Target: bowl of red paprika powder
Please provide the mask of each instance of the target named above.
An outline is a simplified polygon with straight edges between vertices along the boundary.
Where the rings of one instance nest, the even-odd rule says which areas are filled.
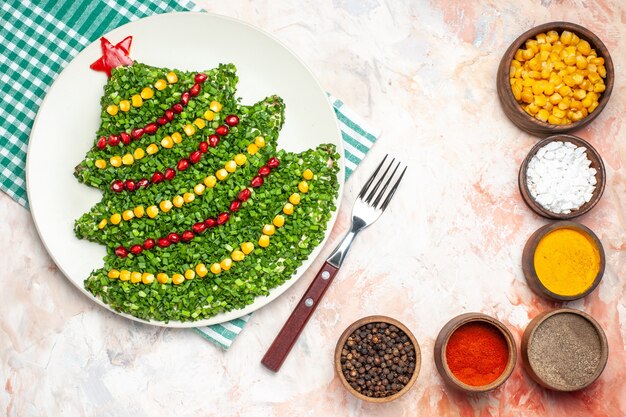
[[[434,357],[437,368],[444,381],[448,385],[466,392],[479,393],[494,390],[505,382],[511,374],[517,361],[517,348],[512,334],[505,325],[496,319],[481,313],[467,313],[458,316],[449,321],[441,330],[435,342]]]

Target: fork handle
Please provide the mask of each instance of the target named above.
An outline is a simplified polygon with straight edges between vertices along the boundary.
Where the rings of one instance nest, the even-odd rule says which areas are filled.
[[[261,362],[264,366],[277,373],[283,363],[326,291],[332,282],[339,268],[332,265],[326,261],[315,277],[307,290],[286,322],[263,358]]]

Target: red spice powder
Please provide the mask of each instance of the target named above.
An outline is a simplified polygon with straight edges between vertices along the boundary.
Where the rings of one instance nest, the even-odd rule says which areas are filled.
[[[460,326],[450,337],[446,349],[446,359],[448,367],[454,376],[465,384],[473,386],[484,386],[496,380],[503,372],[507,364],[509,357],[507,341],[499,330],[493,325],[482,322],[473,322]]]

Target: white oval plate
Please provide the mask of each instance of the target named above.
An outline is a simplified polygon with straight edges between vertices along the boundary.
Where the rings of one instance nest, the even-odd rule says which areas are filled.
[[[146,64],[188,70],[206,70],[223,63],[234,63],[238,69],[239,82],[237,94],[245,104],[252,104],[272,94],[280,95],[286,103],[286,121],[279,137],[279,146],[290,151],[302,151],[322,143],[333,143],[343,156],[341,136],[334,112],[324,91],[310,71],[292,52],[268,34],[247,24],[232,19],[206,13],[173,13],[154,16],[126,24],[104,35],[114,44],[132,34],[131,58]],[[54,82],[41,106],[31,133],[26,167],[28,196],[33,219],[44,245],[59,268],[72,283],[94,301],[112,311],[109,307],[84,289],[83,280],[103,265],[104,246],[76,238],[73,231],[74,221],[101,199],[101,192],[78,182],[73,175],[74,168],[92,146],[99,123],[100,101],[106,79],[105,73],[92,71],[88,66],[102,55],[99,39],[87,47],[73,59]],[[145,321],[126,314],[115,313],[134,320],[167,327],[195,327],[225,322],[242,316],[265,306],[293,285],[315,259],[329,235],[336,218],[335,210],[327,227],[324,240],[289,280],[245,308],[195,322],[171,322]],[[341,158],[339,177],[340,187],[336,205],[341,201],[344,179],[344,164]]]

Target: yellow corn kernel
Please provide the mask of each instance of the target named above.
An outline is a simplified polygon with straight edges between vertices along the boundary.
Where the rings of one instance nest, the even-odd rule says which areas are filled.
[[[110,158],[110,164],[114,167],[118,167],[122,165],[122,158],[119,156],[114,156]]]
[[[583,82],[584,78],[583,75],[575,73],[575,74],[572,75],[572,78],[575,84],[575,85],[579,85]]]
[[[587,93],[585,90],[581,89],[576,89],[573,94],[573,97],[578,100],[582,100],[586,97]]]
[[[591,83],[595,84],[601,81],[602,81],[602,79],[599,74],[598,74],[595,72],[591,72],[588,74],[588,78]]]
[[[220,263],[220,268],[221,266],[222,270],[227,271],[231,268],[233,260],[229,258],[224,258]]]
[[[569,96],[572,94],[572,89],[567,85],[563,85],[557,90],[560,95],[564,97]]]
[[[155,276],[152,274],[147,272],[142,274],[141,279],[142,283],[148,285],[153,283],[155,279]]]
[[[142,218],[144,216],[145,212],[144,207],[142,206],[136,206],[133,210],[134,215],[138,218]]]
[[[201,278],[205,277],[208,273],[208,270],[205,264],[201,263],[197,265],[196,264],[195,270],[196,274]]]
[[[134,157],[129,152],[122,157],[122,163],[125,165],[132,165],[134,162]]]
[[[145,156],[145,152],[142,148],[138,148],[133,152],[133,156],[135,160],[137,160],[141,159]]]
[[[184,275],[187,280],[191,280],[195,278],[195,272],[193,270],[189,269],[187,269],[184,274]]]
[[[140,272],[134,271],[135,272],[131,272],[131,274],[130,281],[133,283],[137,283],[141,282],[142,278],[142,274]]]
[[[544,62],[548,61],[550,56],[550,52],[547,50],[541,50],[539,53],[538,58],[540,62]],[[536,55],[536,57],[534,59],[538,57]]]
[[[221,273],[222,269],[220,264],[218,263],[213,263],[210,268],[211,273],[216,274],[217,274]]]
[[[550,112],[554,106],[552,103],[548,102],[544,107],[544,109]]]
[[[185,202],[186,203],[190,203],[194,201],[195,199],[195,194],[190,192],[186,192],[185,194],[184,192],[183,198]]]
[[[557,74],[553,72],[553,74],[552,72],[549,79],[549,83],[555,85],[553,86],[557,86],[561,84],[562,82],[562,78]]]
[[[553,124],[562,124],[562,120],[559,118],[553,115],[550,115],[548,119],[548,123]]]
[[[194,134],[195,133],[195,129],[193,125],[189,124],[188,124],[183,127],[183,129],[184,133],[188,136],[190,136]]]
[[[146,149],[146,152],[150,155],[152,155],[158,152],[158,147],[156,144],[152,143],[153,144],[148,145]]]
[[[239,166],[244,165],[247,159],[245,155],[241,154],[237,154],[234,158],[235,163]]]
[[[151,218],[155,218],[158,214],[159,213],[159,209],[154,205],[153,206],[149,206],[146,210],[146,214]]]
[[[309,189],[309,186],[307,182],[306,181],[302,181],[298,184],[298,188],[301,193],[308,193]],[[545,100],[545,97],[544,98]]]
[[[529,71],[528,75],[532,78],[536,80],[538,80],[542,79],[542,75],[540,71],[530,70],[532,71]]]
[[[106,166],[106,161],[102,159],[98,159],[100,160],[96,160],[94,163],[95,166],[100,169],[104,169]]]
[[[198,118],[194,120],[193,124],[200,130],[205,128],[206,124],[205,120]]]
[[[572,36],[573,34],[569,31],[566,30],[561,33],[560,40],[564,45],[570,45],[570,44],[572,41]]]
[[[131,103],[133,107],[141,107],[143,103],[143,101],[140,95],[138,94],[136,94],[131,97]]]
[[[548,41],[546,39],[547,37],[545,33],[541,33],[537,35],[536,34],[536,38],[537,42],[539,45],[544,44]]]
[[[593,92],[597,93],[601,93],[605,91],[606,87],[604,84],[600,83],[593,85]]]
[[[566,115],[565,111],[562,110],[557,107],[552,109],[552,114],[555,116],[561,119],[565,117]]]
[[[532,87],[532,91],[534,95],[538,95],[543,94],[544,88],[544,84],[540,82],[536,82]]]
[[[251,155],[253,155],[257,153],[259,149],[256,144],[252,143],[250,144],[249,144],[247,148],[247,152]]]
[[[533,39],[530,39],[525,42],[525,46],[527,49],[531,49],[534,53],[538,52],[539,48],[537,40]]]
[[[301,199],[299,194],[297,193],[293,193],[289,198],[289,202],[294,205],[298,205],[299,204]]]
[[[131,104],[128,100],[121,100],[119,104],[119,109],[124,112],[128,112],[130,110]]]
[[[230,173],[232,173],[236,171],[237,167],[237,165],[235,161],[233,160],[229,160],[225,165],[225,169]]]
[[[535,56],[527,62],[528,67],[532,70],[534,71],[538,71],[541,69],[540,56]]]
[[[108,107],[107,105],[106,111],[109,115],[114,116],[118,113],[118,106],[114,105],[109,105]]]
[[[570,44],[573,45],[577,45],[579,43],[580,39],[574,32],[572,35],[572,39]]]
[[[576,64],[577,68],[582,70],[586,68],[587,68],[588,64],[587,60],[581,55],[577,55],[576,58]]]
[[[532,103],[527,106],[526,105],[526,110],[529,114],[534,115],[539,111],[539,107],[536,104]]]
[[[110,270],[107,275],[109,279],[116,279],[120,277],[120,273],[118,270],[112,269],[114,270]]]
[[[543,93],[547,96],[551,96],[553,94],[555,90],[555,86],[549,82],[546,82]]]
[[[215,113],[213,111],[209,110],[208,110],[204,112],[203,117],[208,121],[213,121],[215,117]]]
[[[522,59],[527,61],[533,58],[535,54],[531,49],[526,49],[522,51],[521,57]],[[517,57],[516,58],[517,60]]]
[[[220,112],[222,108],[222,104],[216,101],[212,101],[209,105],[209,109],[216,113]]]
[[[168,136],[165,136],[161,141],[161,146],[168,149],[173,147],[174,143],[172,137]]]
[[[282,210],[284,214],[289,215],[293,214],[294,209],[294,205],[290,203],[286,203],[283,208],[283,210]]]
[[[544,95],[536,95],[534,98],[534,104],[539,107],[544,107],[547,103],[547,97]]]
[[[587,110],[588,110],[588,113],[592,113],[599,105],[599,103],[598,101],[594,101],[589,107]]]
[[[194,193],[197,195],[202,195],[204,192],[206,187],[202,184],[196,184],[193,189]]]
[[[159,208],[165,213],[169,212],[173,206],[172,202],[169,200],[164,200],[159,203]]]
[[[520,62],[525,61],[524,54],[523,56],[523,51],[522,49],[518,49],[515,54],[514,57],[515,60]]]
[[[552,30],[552,31],[547,32],[546,37],[547,42],[552,43],[553,43],[559,40],[559,35],[556,31]]]
[[[309,180],[313,179],[314,174],[313,173],[310,169],[306,169],[302,174],[302,175],[305,180]]]
[[[151,99],[154,95],[154,91],[149,87],[144,87],[146,88],[143,88],[140,94],[141,98],[145,100]]]
[[[597,75],[598,67],[594,64],[589,64],[587,67],[588,72],[591,73],[596,73]]]
[[[595,58],[591,58],[589,61],[590,64],[594,64],[598,66],[603,66],[605,62],[604,59],[605,58],[597,57],[593,57]]]
[[[115,213],[110,216],[110,222],[114,225],[116,225],[120,223],[122,218],[120,214],[119,213]]]
[[[542,109],[537,113],[536,118],[544,122],[546,122],[548,119],[550,114],[549,114],[548,110],[544,109]]]
[[[231,257],[233,261],[237,262],[242,261],[245,257],[244,253],[238,250],[236,250],[231,253]]]
[[[588,94],[581,102],[582,104],[585,108],[589,108],[593,102],[594,100],[593,96],[590,95],[592,94]]]
[[[126,221],[128,221],[134,218],[134,212],[131,210],[125,210],[122,214],[122,218]]]
[[[184,282],[185,281],[185,277],[183,275],[179,274],[173,274],[172,277],[172,283],[176,285],[178,285]]]
[[[119,274],[119,279],[122,281],[129,281],[131,277],[131,272],[127,270],[121,270]]]
[[[182,196],[178,195],[173,198],[172,197],[172,202],[175,207],[179,208],[183,206],[184,202],[184,200]]]
[[[573,113],[571,117],[572,121],[575,122],[579,121],[584,118],[583,114],[580,110]]]
[[[281,215],[276,215],[273,220],[273,225],[277,227],[281,227],[284,225],[285,221],[284,217]]]
[[[606,78],[607,74],[606,68],[603,66],[599,66],[598,69],[597,73],[603,78]]]
[[[178,132],[174,132],[171,136],[174,143],[178,144],[182,142],[182,135]]]
[[[590,79],[585,79],[580,85],[579,87],[584,90],[588,91],[592,91],[593,89],[593,84],[588,80]]]
[[[533,92],[523,91],[521,95],[521,98],[522,102],[527,103],[532,103],[533,101],[533,97],[532,93]]]
[[[160,91],[164,90],[167,86],[167,84],[166,80],[162,79],[160,79],[156,81],[154,85],[155,88]]]
[[[275,228],[274,226],[270,224],[267,224],[263,226],[262,233],[266,235],[270,236],[275,234]]]
[[[264,248],[269,246],[270,242],[270,237],[266,235],[261,235],[258,242],[259,246]]]
[[[577,51],[586,56],[591,52],[591,48],[590,44],[586,41],[581,39],[577,45]]]
[[[585,107],[584,106],[581,101],[573,99],[571,99],[569,107],[572,109],[576,109],[580,110]],[[593,100],[592,99],[589,95],[585,98],[586,100],[589,96],[589,100]]]
[[[227,175],[228,177],[228,171],[227,173],[226,169],[222,168],[216,172],[216,175],[217,179],[222,180],[226,179]]]
[[[250,254],[254,249],[254,244],[251,242],[245,242],[240,245],[242,252],[246,255]]]
[[[204,178],[204,183],[207,188],[213,188],[216,184],[217,180],[215,176],[211,175]]]
[[[176,73],[172,71],[172,72],[167,73],[166,76],[167,81],[171,84],[177,83],[178,81],[178,77]]]
[[[254,142],[257,147],[260,148],[264,147],[266,142],[263,136],[258,136],[255,138],[255,142]]]
[[[99,229],[103,229],[107,224],[108,223],[107,219],[103,219],[99,222],[98,227]]]
[[[561,61],[558,61],[553,63],[553,68],[555,71],[559,71],[564,69],[567,67],[565,63]]]
[[[575,54],[571,54],[564,57],[563,62],[568,66],[572,66],[576,65],[577,61],[576,55]]]
[[[166,284],[169,280],[169,276],[165,273],[158,273],[156,277],[157,281],[162,284]]]
[[[511,65],[509,75],[512,80],[512,82],[517,73],[517,68]]]

